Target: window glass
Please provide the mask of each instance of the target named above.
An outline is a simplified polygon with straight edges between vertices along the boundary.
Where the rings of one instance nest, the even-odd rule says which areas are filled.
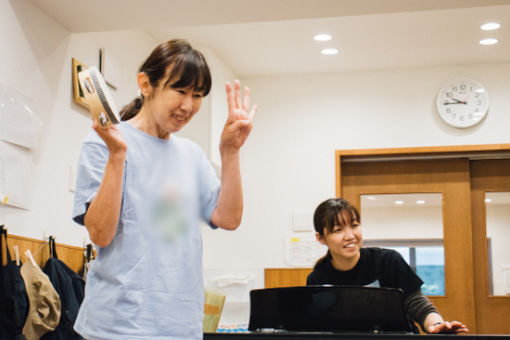
[[[490,295],[495,295],[499,296],[506,295],[510,295],[510,248],[508,245],[510,238],[510,192],[489,192],[485,194],[486,216],[487,247],[488,253],[488,268]]]
[[[416,247],[416,272],[420,278],[424,281],[422,288],[423,293],[427,295],[445,295],[444,286],[445,286],[444,277],[444,250],[442,246],[438,246],[434,247]]]
[[[438,193],[422,193],[418,194],[393,194],[361,195],[361,217],[364,245],[366,247],[373,246],[393,249],[400,253],[405,260],[424,282],[422,289],[425,295],[445,295],[444,260],[442,211],[442,195]]]

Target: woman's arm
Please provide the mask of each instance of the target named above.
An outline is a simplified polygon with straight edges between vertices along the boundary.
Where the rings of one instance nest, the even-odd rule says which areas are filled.
[[[243,101],[241,104],[240,83],[236,80],[234,83],[234,92],[230,83],[226,83],[226,88],[229,113],[221,138],[220,145],[220,152],[222,163],[222,177],[220,191],[216,208],[213,212],[211,219],[212,223],[217,226],[224,229],[232,230],[237,228],[241,222],[243,209],[243,196],[240,169],[240,158],[239,160],[240,149],[246,140],[253,126],[253,120],[256,110],[256,106],[250,110],[249,97],[249,89],[245,88]]]
[[[443,333],[454,334],[464,332],[469,332],[468,328],[462,323],[458,321],[444,321],[441,315],[437,313],[432,313],[426,316],[424,323],[424,330],[428,333]]]
[[[109,150],[109,154],[105,168],[103,178],[95,197],[88,208],[84,218],[84,223],[89,233],[90,238],[93,243],[100,247],[105,247],[109,245],[114,238],[120,215],[122,195],[122,189],[124,174],[124,166],[126,158],[127,147],[120,132],[116,126],[112,126],[107,129],[103,129],[98,126],[97,122],[94,122],[93,127],[101,138],[105,141]]]
[[[420,288],[414,293],[412,294],[405,300],[404,305],[405,309],[413,322],[414,321],[419,323],[423,331],[430,333],[451,333],[468,332],[467,326],[457,321],[453,321],[451,322],[445,321],[427,297],[422,292]]]

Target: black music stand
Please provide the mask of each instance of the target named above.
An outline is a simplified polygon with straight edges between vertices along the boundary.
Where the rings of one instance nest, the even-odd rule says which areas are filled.
[[[252,290],[250,294],[250,314],[249,331],[266,332],[270,331],[279,332],[358,332],[383,333],[412,333],[403,305],[403,293],[401,289],[352,286],[329,286],[320,286],[293,287]]]

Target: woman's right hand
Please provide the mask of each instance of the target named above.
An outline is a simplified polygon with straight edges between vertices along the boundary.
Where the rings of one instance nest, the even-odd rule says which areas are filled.
[[[125,153],[127,150],[127,145],[120,131],[117,126],[112,124],[106,128],[101,127],[98,121],[94,120],[93,119],[93,123],[92,127],[100,137],[104,141],[108,148],[111,154]]]

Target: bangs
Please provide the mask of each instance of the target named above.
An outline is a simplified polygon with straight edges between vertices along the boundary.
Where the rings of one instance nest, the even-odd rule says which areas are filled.
[[[326,216],[325,221],[325,226],[328,232],[332,232],[335,225],[342,226],[346,224],[347,222],[344,217],[344,213],[347,213],[347,215],[351,216],[350,223],[354,221],[360,222],[360,218],[358,213],[353,207],[349,206],[345,207],[346,206],[338,206],[337,209],[333,209],[328,212],[328,216]]]
[[[204,97],[210,92],[211,84],[211,78],[209,69],[203,56],[192,53],[179,55],[171,67],[171,72],[164,86],[165,87],[170,87],[176,89],[191,89],[195,92],[200,92]]]

